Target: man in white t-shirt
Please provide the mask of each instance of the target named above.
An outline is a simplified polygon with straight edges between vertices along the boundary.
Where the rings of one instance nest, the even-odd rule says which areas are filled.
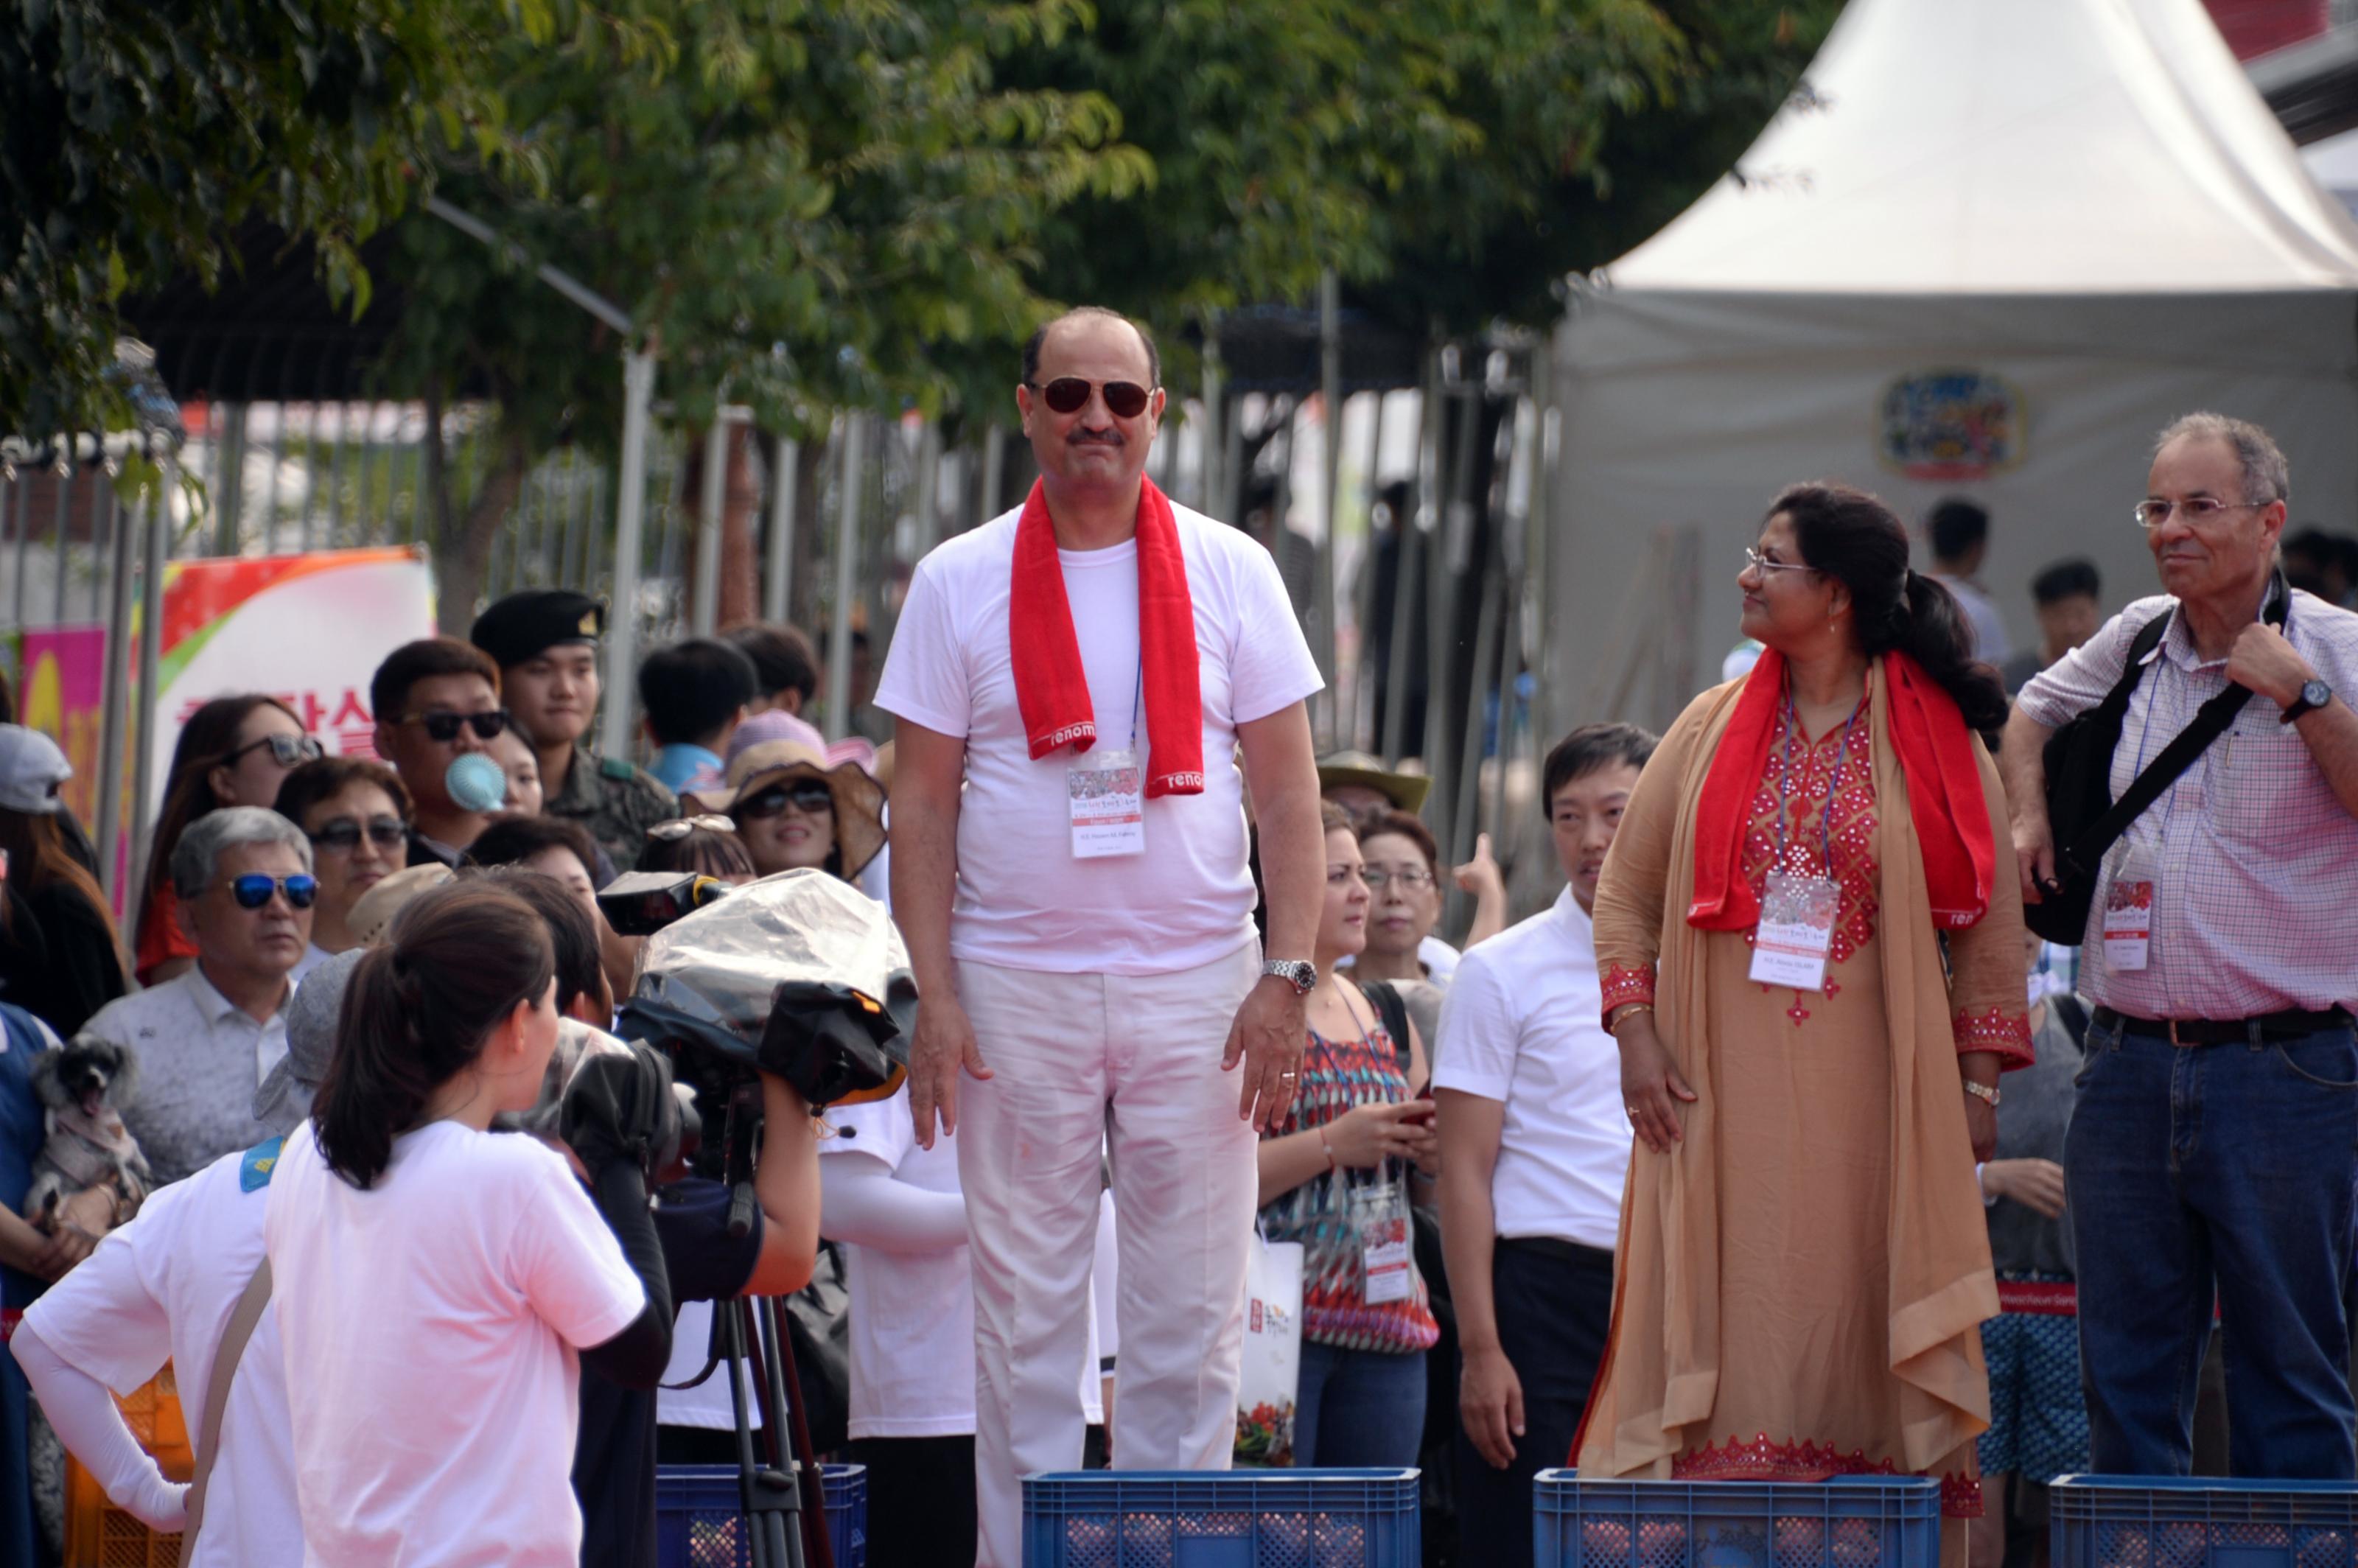
[[[1304,700],[1321,683],[1271,558],[1245,535],[1170,503],[1142,474],[1164,403],[1152,341],[1120,315],[1085,308],[1047,325],[1027,346],[1017,405],[1042,475],[1025,505],[937,548],[917,566],[875,702],[898,719],[891,892],[922,995],[909,1075],[917,1141],[955,1128],[968,1215],[977,1325],[977,1477],[983,1568],[1019,1568],[1022,1475],[1076,1465],[1084,1433],[1071,1390],[1087,1348],[1087,1298],[1101,1144],[1109,1141],[1120,1234],[1120,1377],[1112,1453],[1128,1468],[1225,1468],[1231,1447],[1258,1130],[1282,1116],[1295,1090],[1324,866],[1316,774]],[[1259,823],[1271,962],[1256,949],[1243,795],[1249,782]]]
[[[1637,726],[1595,724],[1572,731],[1545,759],[1542,782],[1556,850],[1568,884],[1552,907],[1466,953],[1443,1007],[1433,1080],[1442,1156],[1442,1227],[1462,1358],[1456,1495],[1462,1560],[1495,1568],[1532,1563],[1531,1480],[1540,1469],[1565,1465],[1607,1336],[1621,1198],[1630,1150],[1617,1044],[1605,1030],[1591,917],[1598,876],[1625,806],[1657,739]]]
[[[1952,497],[1935,504],[1925,521],[1934,559],[1933,568],[1928,575],[1946,587],[1958,602],[1973,634],[1973,657],[1994,665],[2005,665],[2012,653],[2000,610],[1976,577],[1987,554],[1989,522],[1987,511],[1974,502]]]

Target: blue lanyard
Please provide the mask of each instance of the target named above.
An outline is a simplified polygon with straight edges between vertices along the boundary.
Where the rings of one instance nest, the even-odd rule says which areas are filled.
[[[1779,795],[1779,827],[1775,869],[1785,870],[1790,800],[1792,784],[1792,741],[1800,727],[1797,708],[1788,689],[1784,701],[1785,738]],[[1830,776],[1826,798],[1821,816],[1822,873],[1832,877],[1830,827],[1833,806],[1852,731],[1866,704],[1867,695],[1865,691],[1844,727],[1833,771]]]

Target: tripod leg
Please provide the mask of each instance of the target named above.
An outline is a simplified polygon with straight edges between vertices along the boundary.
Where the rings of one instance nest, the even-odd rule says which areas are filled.
[[[788,1534],[785,1514],[798,1502],[792,1477],[756,1463],[747,1384],[750,1359],[745,1303],[716,1303],[716,1311],[725,1322],[729,1352],[726,1363],[732,1399],[740,1466],[741,1512],[748,1531],[752,1568],[802,1568],[799,1533]]]
[[[823,1488],[800,1416],[798,1379],[790,1374],[791,1350],[777,1315],[776,1299],[764,1297],[747,1303],[760,1329],[763,1370],[766,1384],[768,1428],[779,1467],[792,1478],[795,1513],[789,1531],[802,1548],[809,1568],[834,1568],[831,1543],[825,1521]]]

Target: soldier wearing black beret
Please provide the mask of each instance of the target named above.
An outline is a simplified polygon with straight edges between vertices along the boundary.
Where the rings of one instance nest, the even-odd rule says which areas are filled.
[[[511,594],[490,606],[475,622],[470,639],[502,667],[502,693],[516,726],[536,753],[545,795],[544,813],[580,822],[618,868],[634,865],[650,826],[678,815],[673,793],[625,758],[594,758],[586,744],[600,698],[598,645],[604,630],[605,607],[598,600],[568,589],[535,589]]]

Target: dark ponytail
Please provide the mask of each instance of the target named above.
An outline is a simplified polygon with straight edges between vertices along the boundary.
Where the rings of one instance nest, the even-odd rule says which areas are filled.
[[[1996,670],[1971,658],[1971,630],[1955,598],[1942,584],[1910,568],[1908,529],[1879,498],[1840,483],[1812,482],[1789,486],[1770,503],[1768,517],[1788,516],[1802,562],[1843,582],[1850,593],[1855,630],[1863,652],[1870,657],[1893,650],[1907,653],[1956,701],[1966,726],[1988,737],[2003,727],[2009,711],[2003,683]]]
[[[415,1128],[436,1090],[475,1061],[491,1032],[522,1001],[537,1000],[555,973],[547,923],[518,896],[484,880],[466,879],[428,891],[403,911],[393,944],[371,950],[352,973],[342,1000],[336,1047],[315,1104],[316,1140],[330,1167],[358,1188],[368,1189],[389,1164],[395,1138]]]

